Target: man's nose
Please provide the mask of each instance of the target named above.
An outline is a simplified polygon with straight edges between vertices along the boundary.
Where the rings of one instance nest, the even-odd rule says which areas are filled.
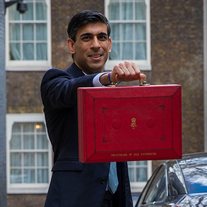
[[[98,39],[95,35],[92,41],[91,47],[94,48],[99,48],[100,46],[100,44]]]

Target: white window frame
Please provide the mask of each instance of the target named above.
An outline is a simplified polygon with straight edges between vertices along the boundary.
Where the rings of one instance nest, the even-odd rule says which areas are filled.
[[[131,192],[134,193],[138,193],[142,192],[143,189],[146,184],[146,182],[130,182]],[[147,180],[151,177],[152,173],[152,161],[147,161]]]
[[[12,132],[12,127],[14,123],[21,122],[41,122],[45,123],[45,121],[44,114],[7,114],[6,117],[6,127],[7,127],[6,131],[6,135],[7,139],[6,138],[7,156],[7,193],[10,194],[32,194],[47,193],[49,185],[49,182],[51,178],[52,158],[52,149],[50,143],[49,146],[49,150],[48,148],[49,153],[48,168],[49,170],[48,183],[42,184],[30,184],[32,183],[26,184],[11,184],[10,181],[10,143]],[[51,142],[48,139],[49,143]]]
[[[15,60],[9,60],[9,17],[8,12],[9,14],[8,8],[7,10],[5,18],[5,42],[6,66],[6,70],[9,71],[45,71],[51,68],[52,66],[51,55],[51,0],[45,0],[47,8],[47,45],[48,55],[48,59],[44,61],[25,61],[19,60],[21,61]],[[25,20],[23,23],[26,22]],[[28,12],[30,11],[25,11]],[[27,21],[30,22],[32,21]]]
[[[147,60],[134,60],[135,64],[136,63],[140,70],[143,70],[148,71],[152,69],[151,64],[151,40],[150,23],[150,0],[145,0],[146,8],[147,8],[146,15],[146,27],[147,33],[146,31],[147,37],[146,36],[147,44]],[[116,65],[122,62],[126,61],[127,60],[108,60],[105,65],[105,68],[106,70],[111,69]],[[110,0],[105,0],[105,15],[108,19],[109,14],[108,13],[108,5],[109,7]],[[113,38],[112,40],[112,48],[113,46]],[[113,23],[115,22],[119,23],[116,21],[113,21]],[[132,22],[133,24],[133,21],[130,21],[130,23]],[[122,21],[119,22],[120,23],[122,23]],[[110,20],[109,21],[110,23]]]

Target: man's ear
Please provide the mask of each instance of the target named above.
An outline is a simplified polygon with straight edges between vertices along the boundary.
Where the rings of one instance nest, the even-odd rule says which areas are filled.
[[[109,46],[108,51],[110,54],[112,46],[112,41],[110,37],[109,38]]]
[[[70,38],[68,38],[67,43],[68,50],[69,50],[71,54],[74,54],[75,52],[75,42]]]

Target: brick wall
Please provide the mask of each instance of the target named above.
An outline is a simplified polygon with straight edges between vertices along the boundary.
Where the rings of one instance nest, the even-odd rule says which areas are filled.
[[[7,72],[6,74],[7,94],[7,113],[42,113],[43,108],[41,100],[40,91],[40,85],[44,72]]]
[[[16,194],[14,195],[7,195],[7,207],[43,207],[44,205],[46,195],[30,194],[18,195],[20,194]]]
[[[156,84],[178,83],[182,85],[182,103],[183,137],[183,153],[198,152],[204,150],[203,107],[203,29],[203,1],[191,0],[153,0],[151,3],[151,47],[152,71],[149,75],[149,82]]]

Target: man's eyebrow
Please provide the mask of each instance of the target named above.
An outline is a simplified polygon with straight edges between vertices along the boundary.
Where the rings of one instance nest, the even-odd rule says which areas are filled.
[[[102,32],[97,35],[104,35],[108,36],[108,34],[104,32]]]
[[[94,35],[91,33],[84,33],[80,35],[80,37],[90,35]],[[108,36],[108,34],[104,32],[100,32],[100,33],[97,34],[100,35],[104,35]]]

